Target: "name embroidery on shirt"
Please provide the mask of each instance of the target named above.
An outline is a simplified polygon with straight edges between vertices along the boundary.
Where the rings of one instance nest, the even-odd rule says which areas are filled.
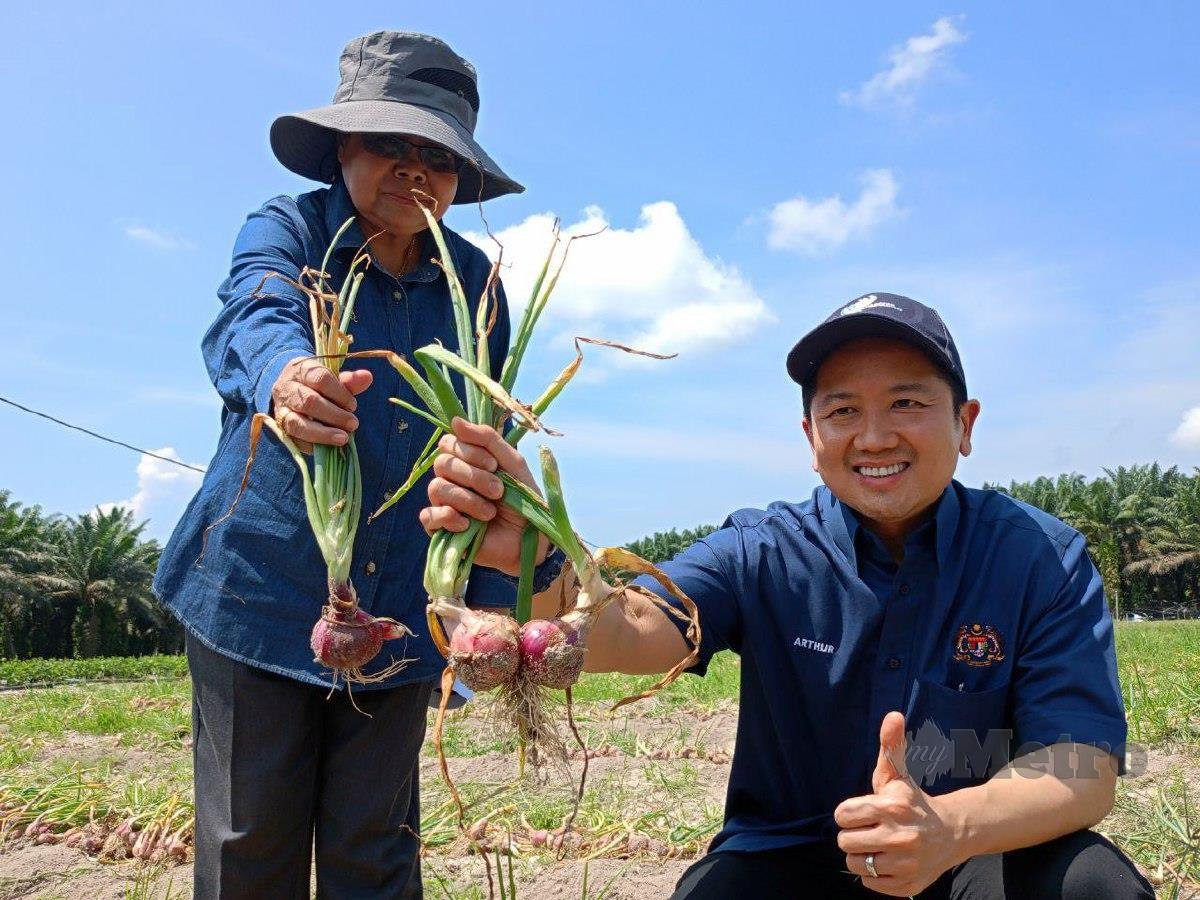
[[[953,659],[975,667],[989,666],[995,662],[999,662],[1005,659],[1001,637],[993,626],[976,623],[961,626],[955,641],[955,651]]]
[[[811,650],[825,654],[833,654],[837,648],[834,645],[817,641],[812,639],[797,637],[794,642],[794,646],[801,649]]]

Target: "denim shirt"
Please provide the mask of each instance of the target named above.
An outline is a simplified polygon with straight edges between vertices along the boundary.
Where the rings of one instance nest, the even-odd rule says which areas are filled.
[[[277,197],[249,216],[236,241],[230,275],[217,292],[223,308],[201,342],[205,364],[223,403],[219,443],[198,492],[187,507],[163,553],[154,582],[154,592],[197,640],[228,657],[313,684],[330,686],[330,673],[313,660],[309,635],[327,598],[326,569],[306,516],[301,479],[290,453],[264,428],[248,483],[233,513],[227,517],[246,466],[252,415],[270,410],[272,387],[288,360],[315,352],[307,301],[301,292],[270,272],[295,280],[304,266],[319,268],[332,235],[356,211],[341,181],[294,199]],[[390,642],[364,672],[370,674],[400,658],[412,660],[399,674],[365,688],[382,688],[436,677],[444,664],[427,633],[423,572],[429,540],[418,522],[429,474],[398,503],[368,525],[366,519],[404,481],[434,426],[387,400],[395,396],[421,406],[414,393],[385,360],[352,360],[344,367],[371,369],[375,380],[358,398],[356,442],[362,470],[363,510],[354,545],[352,579],[362,608],[372,615],[393,617],[411,628],[415,636]],[[425,231],[419,266],[399,279],[372,265],[361,285],[351,328],[354,350],[390,349],[405,355],[434,341],[458,348],[447,279],[432,259],[438,254],[430,233]],[[490,271],[486,255],[447,228],[443,229],[473,311]],[[490,569],[473,570],[466,598],[475,605],[510,606],[515,601],[512,582]],[[364,236],[356,222],[338,243],[329,265],[333,285],[339,286]],[[488,344],[496,378],[507,350],[510,330],[506,301],[499,291],[500,308]],[[462,380],[454,375],[456,390],[463,396]]]

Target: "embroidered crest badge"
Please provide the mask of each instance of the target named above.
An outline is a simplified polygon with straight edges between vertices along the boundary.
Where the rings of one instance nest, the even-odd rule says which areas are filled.
[[[955,641],[955,651],[953,659],[975,667],[989,666],[995,662],[999,662],[1005,659],[1001,637],[993,626],[976,624],[961,626]]]

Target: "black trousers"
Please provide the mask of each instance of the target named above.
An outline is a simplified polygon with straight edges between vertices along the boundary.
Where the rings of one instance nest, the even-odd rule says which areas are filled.
[[[186,648],[193,685],[193,724],[196,812],[196,856],[194,888],[195,900],[308,900],[314,850],[318,898],[418,898],[422,896],[419,856],[419,803],[418,756],[425,735],[426,710],[433,683],[423,682],[392,689],[356,692],[353,699],[368,716],[353,709],[342,690],[327,700],[328,691],[229,659],[189,637]]]
[[[1003,854],[976,857],[946,873],[918,896],[922,900],[1133,900],[1154,900],[1153,888],[1115,846],[1093,831],[1079,831],[1040,845]],[[845,872],[845,857],[835,845],[820,844],[751,853],[717,852],[706,856],[690,867],[681,878],[671,900],[711,900],[742,897],[817,898],[853,898],[857,900],[879,900],[884,896],[865,887],[858,877]]]

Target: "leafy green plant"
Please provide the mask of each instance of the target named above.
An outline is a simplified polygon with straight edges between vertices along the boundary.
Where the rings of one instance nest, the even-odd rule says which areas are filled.
[[[163,678],[179,678],[187,675],[187,662],[184,656],[155,655],[139,657],[99,657],[83,659],[29,659],[0,661],[0,686],[44,686],[76,681],[139,679],[156,677]]]

